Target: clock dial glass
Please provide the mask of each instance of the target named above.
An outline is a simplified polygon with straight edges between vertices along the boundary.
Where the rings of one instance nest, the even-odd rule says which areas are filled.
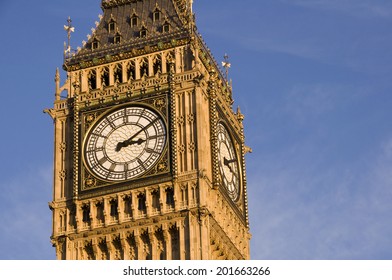
[[[90,130],[85,142],[84,149],[85,162],[91,172],[101,179],[112,181],[120,181],[132,179],[145,173],[149,170],[156,164],[164,150],[166,143],[166,131],[163,119],[158,114],[151,110],[143,107],[133,106],[129,106],[112,112],[100,119]]]
[[[218,135],[218,145],[219,153],[218,160],[223,183],[230,197],[233,201],[237,201],[239,197],[240,193],[239,172],[239,168],[238,159],[235,151],[234,146],[229,133],[223,124],[219,123],[217,127]]]

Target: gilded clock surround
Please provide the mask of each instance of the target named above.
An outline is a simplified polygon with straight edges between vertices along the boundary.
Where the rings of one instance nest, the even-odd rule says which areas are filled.
[[[60,70],[56,71],[55,82],[56,86],[54,108],[45,110],[54,119],[54,186],[53,201],[49,204],[53,217],[53,230],[51,238],[58,259],[86,260],[121,259],[139,260],[148,259],[249,259],[249,227],[245,165],[246,148],[243,123],[244,117],[240,111],[233,112],[232,89],[195,26],[191,0],[104,0],[102,4],[103,14],[86,43],[75,52],[70,48],[65,48],[63,69],[68,76],[61,86]],[[85,140],[93,126],[109,113],[127,106],[141,106],[155,111],[162,117],[167,133],[166,145],[159,160],[144,174],[128,180],[112,182],[101,179],[89,171],[83,158]],[[237,158],[240,181],[239,197],[233,201],[222,183],[222,177],[219,165],[219,145],[217,137],[217,125],[224,124],[231,137]],[[141,21],[130,22],[135,14]]]
[[[83,161],[88,170],[98,178],[109,182],[130,180],[143,175],[153,167],[163,152],[166,145],[167,130],[166,125],[161,117],[151,110],[145,107],[134,104],[119,108],[102,116],[94,125],[86,135],[83,147]]]
[[[112,191],[117,187],[119,187],[128,181],[133,181],[138,180],[142,177],[145,178],[153,176],[170,176],[170,156],[169,152],[170,142],[170,135],[167,133],[169,128],[168,125],[169,120],[168,117],[168,98],[167,93],[162,93],[157,96],[141,99],[139,98],[134,101],[129,101],[120,105],[110,106],[109,109],[105,107],[91,110],[91,109],[81,113],[82,117],[81,128],[82,138],[80,150],[82,151],[81,180],[85,184],[81,184],[80,191],[90,191],[99,188],[110,186]],[[165,131],[165,143],[159,156],[151,167],[140,175],[121,180],[112,180],[103,178],[93,172],[86,161],[85,148],[90,132],[100,121],[105,119],[110,114],[118,110],[122,110],[131,107],[137,107],[144,108],[155,113],[162,121]]]
[[[219,152],[218,160],[219,164],[222,183],[221,183],[225,190],[228,195],[233,202],[237,202],[241,195],[241,184],[240,180],[241,176],[240,161],[238,157],[239,152],[237,142],[238,141],[234,142],[232,135],[229,131],[226,124],[222,121],[220,121],[217,126],[218,140],[218,154]]]

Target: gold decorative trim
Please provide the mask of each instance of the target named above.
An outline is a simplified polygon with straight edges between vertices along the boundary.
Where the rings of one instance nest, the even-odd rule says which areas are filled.
[[[210,115],[211,137],[211,149],[212,161],[213,169],[212,167],[213,175],[213,187],[218,188],[220,184],[220,178],[218,162],[218,157],[217,134],[217,127],[218,121],[217,104],[216,75],[215,69],[211,69],[210,74],[210,78],[208,87],[208,91],[210,100]]]
[[[84,159],[84,155],[79,156],[81,164],[80,169],[81,185],[77,188],[82,192],[101,189],[111,186],[111,191],[115,192],[127,185],[129,189],[129,183],[132,182],[132,189],[135,182],[148,178],[161,175],[166,175],[170,174],[170,151],[171,145],[170,140],[172,137],[168,126],[169,120],[169,114],[167,106],[164,106],[168,103],[169,96],[167,94],[150,97],[143,99],[139,99],[115,106],[107,106],[90,111],[80,112],[82,122],[81,123],[81,136],[83,140],[88,134],[88,132],[94,125],[98,121],[106,115],[111,112],[130,105],[135,106],[143,106],[151,109],[157,112],[163,119],[166,127],[167,135],[166,146],[160,158],[151,169],[139,177],[128,180],[115,182],[103,180],[94,176],[86,166]],[[79,149],[83,150],[85,139],[78,146],[78,152]],[[135,186],[141,186],[137,182]],[[77,117],[79,118],[79,113]]]

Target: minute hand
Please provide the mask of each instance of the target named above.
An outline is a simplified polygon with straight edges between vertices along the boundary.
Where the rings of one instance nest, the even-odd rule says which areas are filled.
[[[131,141],[135,138],[142,132],[146,130],[154,124],[159,118],[157,118],[155,119],[147,125],[141,129],[136,133],[128,139],[124,141],[118,143],[115,150],[118,152],[123,148],[138,142]]]

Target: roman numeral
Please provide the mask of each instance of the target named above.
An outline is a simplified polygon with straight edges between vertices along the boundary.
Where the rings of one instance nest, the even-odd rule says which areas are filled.
[[[107,136],[105,135],[100,134],[93,132],[92,135],[98,137],[99,139],[99,137],[107,139]]]
[[[145,166],[144,165],[143,160],[142,162],[140,158],[138,158],[137,161],[141,167],[145,170],[147,170]]]
[[[112,163],[109,169],[109,171],[113,172],[114,170],[115,172],[116,164],[114,163]]]
[[[100,163],[98,164],[104,165],[108,160],[106,158],[101,158],[98,162]]]
[[[156,151],[153,149],[149,148],[145,148],[145,150],[146,152],[152,154],[150,153],[158,154],[160,153]]]

